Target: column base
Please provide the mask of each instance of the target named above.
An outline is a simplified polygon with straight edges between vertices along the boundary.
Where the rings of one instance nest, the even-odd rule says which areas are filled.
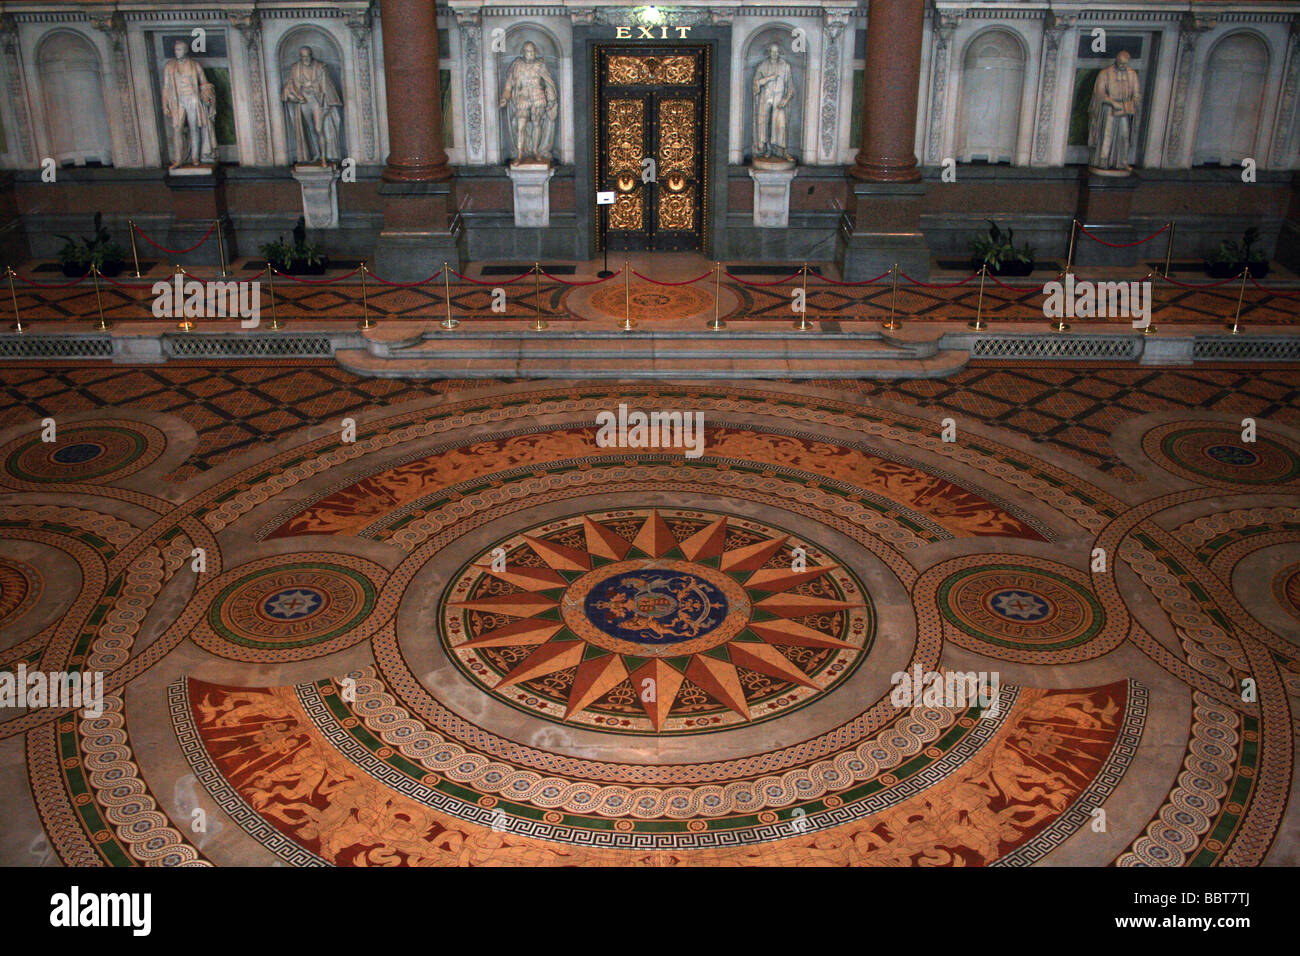
[[[173,219],[167,230],[164,244],[170,249],[188,249],[209,233],[215,219],[220,221],[221,237],[214,230],[200,246],[184,253],[160,253],[168,263],[189,266],[220,267],[223,242],[227,266],[237,255],[234,233],[226,208],[224,188],[224,170],[219,166],[205,165],[201,166],[186,166],[164,172],[164,181],[172,196]]]
[[[1134,195],[1140,184],[1140,179],[1132,172],[1115,175],[1115,171],[1099,175],[1090,168],[1084,188],[1081,192],[1078,218],[1093,236],[1122,247],[1108,246],[1080,233],[1076,238],[1074,262],[1076,266],[1132,266],[1138,263],[1146,247],[1126,245],[1141,238],[1129,221]],[[1150,256],[1155,252],[1163,253],[1163,248],[1147,248],[1146,255]]]
[[[931,274],[931,253],[920,226],[926,191],[925,183],[910,184],[862,183],[850,179],[852,195],[849,213],[855,225],[850,229],[846,223],[839,229],[837,240],[837,262],[846,281],[861,281],[873,278],[891,269],[896,262],[900,269],[916,279],[927,280]]]
[[[413,282],[425,279],[439,271],[445,261],[454,269],[460,265],[458,246],[455,237],[449,232],[421,231],[402,231],[385,229],[380,234],[375,247],[372,271],[385,280],[396,282]]]

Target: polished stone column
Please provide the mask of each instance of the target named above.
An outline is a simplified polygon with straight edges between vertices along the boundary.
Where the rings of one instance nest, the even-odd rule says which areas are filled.
[[[453,175],[443,145],[438,42],[434,0],[380,0],[390,153],[382,177],[386,182],[435,182],[449,179]]]
[[[438,272],[443,261],[460,264],[460,246],[450,226],[455,207],[452,172],[443,143],[435,3],[431,0],[381,0],[380,8],[390,152],[377,190],[383,200],[384,224],[374,251],[374,267],[381,277],[394,281],[417,281]]]
[[[861,148],[849,173],[856,180],[883,183],[913,183],[921,180],[915,153],[915,130],[924,25],[925,0],[869,0]]]

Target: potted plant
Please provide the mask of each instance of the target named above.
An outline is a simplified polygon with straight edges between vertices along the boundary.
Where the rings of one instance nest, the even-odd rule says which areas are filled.
[[[1210,276],[1217,278],[1230,278],[1240,275],[1247,266],[1253,277],[1262,278],[1268,274],[1269,268],[1268,259],[1257,245],[1259,240],[1259,228],[1251,227],[1245,230],[1242,241],[1224,240],[1206,260],[1205,267]]]
[[[980,236],[971,240],[973,269],[977,270],[986,265],[990,274],[1005,276],[1026,276],[1033,272],[1035,261],[1035,251],[1028,243],[1018,247],[1014,244],[1014,230],[1008,228],[1004,233],[993,220],[987,220],[990,227],[986,236]]]
[[[306,230],[304,218],[300,216],[292,232],[293,243],[285,242],[283,236],[274,241],[263,244],[259,247],[263,256],[276,270],[286,274],[299,275],[322,275],[328,267],[329,259],[321,253],[318,244],[306,240]]]
[[[121,246],[111,238],[111,234],[102,224],[102,212],[96,212],[93,221],[93,232],[92,236],[76,237],[61,234],[57,237],[65,241],[58,254],[65,275],[72,278],[86,275],[94,264],[101,275],[112,277],[118,275],[125,266],[125,255]]]

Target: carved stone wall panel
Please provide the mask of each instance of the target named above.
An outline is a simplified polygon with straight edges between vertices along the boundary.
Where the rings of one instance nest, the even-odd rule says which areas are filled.
[[[19,145],[18,158],[23,165],[35,164],[38,160],[34,132],[28,107],[28,92],[21,56],[17,25],[12,15],[6,14],[0,16],[0,49],[3,54],[6,84],[9,92]]]
[[[124,20],[119,11],[110,16],[93,20],[94,25],[108,37],[111,53],[111,68],[113,79],[113,98],[117,106],[117,120],[114,124],[117,134],[117,166],[139,167],[144,165],[136,114],[130,64],[127,53],[127,40]]]
[[[486,161],[484,119],[482,37],[481,17],[476,14],[459,14],[458,19],[462,48],[463,90],[467,163],[482,166]]]

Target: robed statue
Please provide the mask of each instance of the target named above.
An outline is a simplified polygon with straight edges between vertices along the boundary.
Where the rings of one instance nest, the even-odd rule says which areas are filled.
[[[752,82],[753,104],[753,157],[794,161],[787,149],[787,109],[796,92],[791,65],[783,58],[781,46],[773,41],[766,49],[767,57],[756,66]]]
[[[191,58],[188,43],[178,39],[174,44],[174,58],[164,63],[162,83],[162,108],[170,128],[170,170],[184,165],[195,166],[215,163],[215,120],[216,106],[215,91],[198,62]]]
[[[339,135],[342,101],[324,63],[315,59],[312,48],[304,45],[299,52],[299,60],[291,67],[284,83],[282,97],[289,111],[296,147],[296,164],[314,163],[322,167],[340,158]]]
[[[1103,175],[1123,175],[1131,172],[1130,159],[1141,96],[1137,72],[1129,66],[1131,57],[1127,51],[1120,50],[1113,64],[1101,70],[1096,79],[1090,110],[1090,127],[1088,144],[1090,148],[1090,167]]]
[[[556,84],[544,60],[539,57],[535,44],[530,41],[523,43],[520,57],[516,58],[508,70],[499,103],[500,108],[511,107],[510,127],[514,156],[513,165],[533,163],[551,164],[553,145],[559,104]]]

